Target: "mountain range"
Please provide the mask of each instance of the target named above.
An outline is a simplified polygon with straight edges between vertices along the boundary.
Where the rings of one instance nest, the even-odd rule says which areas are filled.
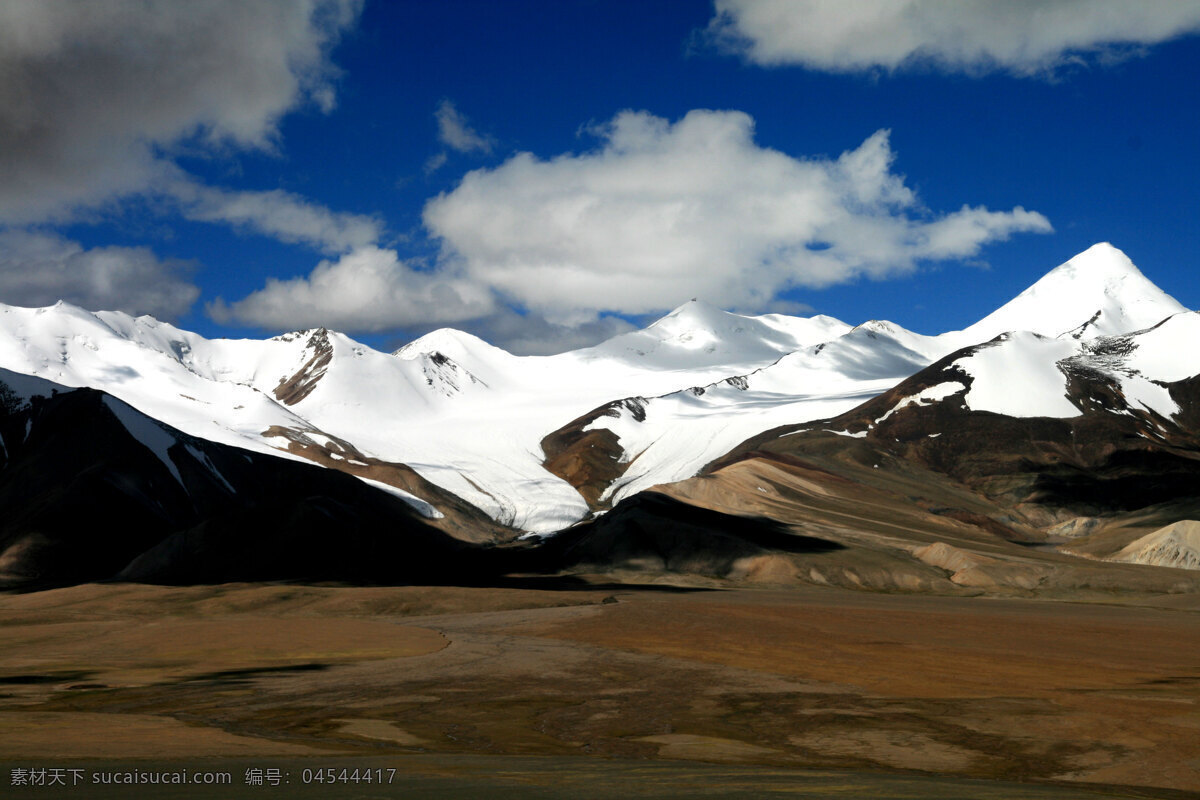
[[[516,572],[670,572],[722,579],[825,582],[935,590],[1025,591],[1059,585],[1194,584],[1195,574],[1144,567],[1200,568],[1200,492],[1200,356],[1189,348],[1200,333],[1200,317],[1160,290],[1112,245],[1098,244],[1054,269],[1010,302],[964,330],[929,337],[878,319],[854,326],[826,316],[738,315],[692,300],[648,326],[587,348],[550,356],[516,356],[461,331],[442,328],[387,354],[322,328],[264,340],[210,340],[152,318],[88,311],[63,303],[45,308],[0,307],[0,579],[15,586],[116,578],[175,582],[275,578],[393,581],[485,580]]]

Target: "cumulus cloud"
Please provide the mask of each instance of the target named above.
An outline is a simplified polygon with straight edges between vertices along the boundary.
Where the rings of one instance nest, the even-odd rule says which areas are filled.
[[[77,207],[95,205],[149,188],[171,171],[162,154],[184,141],[209,147],[272,148],[280,116],[306,102],[327,110],[334,104],[332,80],[336,75],[327,55],[335,42],[357,17],[361,0],[208,0],[192,3],[169,0],[57,0],[53,2],[13,2],[0,4],[0,223],[19,224],[65,218]]]
[[[208,314],[219,323],[235,322],[264,328],[293,329],[326,326],[346,331],[383,331],[430,323],[450,323],[487,316],[495,310],[492,293],[486,288],[446,271],[422,271],[414,265],[401,260],[395,251],[367,244],[334,260],[323,260],[308,276],[284,280],[269,278],[265,287],[231,304],[219,299],[207,305]]]
[[[202,185],[186,179],[171,183],[168,192],[179,204],[181,213],[187,218],[200,221],[226,223],[238,228],[260,233],[285,242],[306,244],[329,253],[345,252],[377,242],[383,226],[378,219],[368,216],[335,212],[292,193],[280,190],[262,191],[233,191]]]
[[[921,260],[974,257],[984,245],[1020,232],[1050,232],[1045,216],[1019,207],[1006,212],[968,207],[938,216],[927,210],[893,167],[888,131],[880,131],[837,158],[795,158],[755,143],[752,119],[742,112],[695,110],[674,124],[645,112],[624,112],[596,130],[602,145],[594,151],[544,160],[522,152],[495,168],[469,172],[457,188],[430,201],[424,211],[425,226],[443,241],[444,263],[479,285],[560,325],[579,325],[607,312],[639,315],[671,308],[687,297],[700,296],[725,308],[766,308],[780,292],[795,287],[823,287],[865,276],[879,278],[911,272]]]
[[[859,0],[836,2],[829,0],[716,0],[716,14],[705,31],[712,42],[743,55],[750,61],[765,66],[794,64],[825,71],[846,72],[877,68],[892,70],[915,65],[932,65],[945,70],[973,73],[1000,70],[1023,76],[1043,74],[1069,63],[1092,57],[1107,58],[1200,30],[1200,4],[1193,0],[1154,0],[1137,4],[1122,0],[963,0]]]
[[[61,299],[91,310],[121,310],[135,315],[148,314],[164,319],[175,319],[188,311],[199,295],[199,289],[190,280],[190,265],[183,262],[158,259],[148,248],[110,247],[86,249],[78,243],[54,234],[16,230],[0,231],[0,301],[10,305],[33,307],[49,305]]]
[[[274,330],[292,330],[323,326],[351,333],[406,330],[425,332],[451,323],[513,353],[524,355],[546,355],[592,345],[635,328],[634,324],[615,316],[605,316],[575,325],[554,324],[538,313],[519,312],[498,302],[490,288],[468,281],[445,270],[424,270],[402,260],[395,251],[366,245],[336,260],[322,261],[310,275],[286,280],[269,279],[264,288],[232,304],[220,298],[206,305],[209,316],[221,324],[235,323]]]
[[[591,344],[630,328],[624,317],[658,313],[697,295],[726,308],[748,311],[781,310],[780,293],[795,287],[819,288],[864,277],[883,278],[913,271],[922,261],[974,258],[985,245],[1016,233],[1051,231],[1045,216],[1019,207],[1002,212],[968,205],[941,215],[928,210],[896,171],[886,129],[837,157],[797,158],[756,144],[751,117],[739,112],[694,110],[675,124],[645,112],[624,112],[592,131],[601,140],[595,150],[543,160],[520,152],[497,167],[469,172],[455,189],[427,202],[424,223],[443,245],[439,261],[432,267],[404,261],[393,251],[363,241],[336,260],[325,260],[306,276],[274,281],[242,300],[209,304],[214,320],[278,329],[325,325],[351,331],[383,331],[444,324],[463,324],[518,353],[542,353]]]

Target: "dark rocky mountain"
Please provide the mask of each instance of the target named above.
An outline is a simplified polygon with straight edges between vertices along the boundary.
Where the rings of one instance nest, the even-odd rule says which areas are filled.
[[[114,578],[162,582],[212,582],[283,579],[389,582],[459,580],[473,563],[460,557],[472,547],[433,527],[407,503],[334,470],[242,450],[191,437],[147,417],[100,391],[80,388],[32,398],[28,403],[10,402],[0,420],[0,577],[6,586],[40,587]]]

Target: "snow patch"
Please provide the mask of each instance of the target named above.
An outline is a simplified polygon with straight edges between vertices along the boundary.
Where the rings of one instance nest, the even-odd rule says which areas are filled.
[[[311,441],[318,446],[330,451],[337,450],[339,451],[343,449],[341,444],[337,443],[330,437],[324,434],[313,431],[306,431],[304,435]]]
[[[960,381],[948,381],[936,385],[927,387],[915,394],[902,399],[881,417],[875,420],[875,424],[881,423],[896,412],[910,405],[925,406],[942,400],[964,390],[966,386]]]
[[[414,509],[422,516],[428,519],[440,519],[445,516],[428,502],[406,491],[382,482],[360,476],[355,476],[364,483],[401,499]]]
[[[1132,406],[1136,404],[1165,418],[1169,419],[1180,412],[1180,408],[1171,396],[1169,390],[1165,387],[1150,381],[1139,375],[1119,376],[1121,391],[1128,403]]]
[[[973,378],[964,400],[969,409],[1025,418],[1034,417],[1068,418],[1078,416],[1082,413],[1067,397],[1067,378],[1056,364],[1078,353],[1078,343],[1073,340],[1049,339],[1030,332],[1011,332],[1008,339],[979,347],[970,354],[955,361],[954,365]]]
[[[166,431],[154,420],[144,415],[122,402],[111,397],[104,397],[103,402],[133,437],[149,449],[169,470],[181,487],[186,487],[176,466],[169,454],[169,448],[177,443],[177,439]]]
[[[1195,353],[1195,343],[1200,340],[1200,312],[1188,312],[1172,316],[1153,328],[1141,332],[1130,338],[1137,347],[1124,359],[1124,366],[1139,373],[1164,382],[1176,382],[1200,374],[1200,362]]]

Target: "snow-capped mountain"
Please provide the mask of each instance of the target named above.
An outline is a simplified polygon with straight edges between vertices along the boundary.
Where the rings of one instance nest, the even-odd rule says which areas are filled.
[[[1123,253],[1106,243],[1096,245],[1053,270],[1013,300],[967,329],[931,336],[919,335],[890,322],[871,321],[852,329],[825,328],[831,338],[793,351],[767,367],[708,385],[594,410],[582,430],[611,430],[621,445],[612,453],[621,467],[609,470],[611,481],[598,499],[603,506],[656,484],[685,479],[756,433],[786,424],[837,416],[954,351],[1014,331],[1013,338],[1005,348],[980,352],[974,363],[993,377],[974,390],[975,402],[996,409],[1067,415],[1078,412],[1063,397],[1061,377],[1046,354],[1067,358],[1098,337],[1143,329],[1187,309],[1146,279]],[[1033,382],[1013,392],[1012,376],[1048,362],[1042,372],[1024,377]],[[1142,395],[1155,393],[1144,380],[1139,384]],[[1035,355],[1020,345],[1044,349]]]
[[[1012,331],[1028,331],[1052,338],[1067,334],[1077,339],[1087,339],[1105,335],[1117,335],[1151,327],[1171,315],[1188,309],[1148,280],[1124,253],[1108,243],[1099,243],[1054,269],[1011,301],[968,328],[947,336],[958,348],[989,340],[1001,333]]]
[[[600,357],[625,362],[639,369],[651,368],[660,371],[694,370],[717,367],[743,368],[748,365],[771,362],[789,353],[828,341],[850,330],[850,326],[831,317],[821,315],[805,318],[776,314],[751,317],[726,312],[704,302],[693,299],[641,330],[620,335],[582,352],[587,357]]]
[[[133,318],[118,312],[88,312],[63,303],[42,310],[0,306],[0,366],[72,387],[100,388],[150,416],[197,437],[276,455],[339,460],[349,442],[361,458],[411,466],[416,472],[516,529],[550,532],[586,516],[587,506],[572,486],[543,469],[539,440],[554,427],[617,395],[665,393],[773,361],[814,331],[842,327],[831,320],[750,319],[691,302],[646,330],[587,349],[550,357],[517,357],[461,331],[438,330],[389,355],[378,352],[338,333],[321,329],[287,334],[264,341],[210,340],[147,317]],[[712,340],[721,332],[720,347],[695,354],[694,343]]]
[[[928,337],[881,320],[853,327],[829,317],[739,316],[693,300],[644,329],[616,337],[594,347],[546,357],[518,357],[461,331],[437,330],[387,355],[330,330],[301,331],[265,340],[210,340],[147,317],[83,310],[64,304],[38,310],[0,306],[0,367],[67,386],[100,389],[142,413],[192,436],[265,454],[312,461],[405,491],[415,509],[441,515],[447,502],[464,502],[518,532],[552,533],[650,485],[688,478],[747,438],[773,427],[838,416],[954,351],[1014,330],[1006,346],[979,351],[961,367],[998,375],[1019,365],[1084,356],[1089,342],[1153,325],[1185,309],[1147,280],[1119,250],[1099,244],[1051,272],[1002,308],[965,330]],[[1033,412],[1069,413],[1054,387],[1020,394]],[[1150,380],[1128,391],[1165,409]],[[972,401],[989,408],[988,378],[979,377]]]
[[[820,464],[826,475],[838,475],[842,483],[902,485],[909,507],[947,514],[1007,538],[1036,543],[1048,536],[1073,538],[1065,547],[1094,558],[1192,568],[1198,557],[1193,536],[1161,527],[1198,518],[1200,503],[1200,353],[1193,346],[1200,336],[1200,312],[1179,311],[1147,329],[1116,335],[1076,336],[1070,329],[1054,338],[1027,331],[1004,332],[990,341],[957,350],[876,397],[841,414],[800,424],[789,424],[750,437],[709,467],[709,492],[719,492],[726,468],[746,461]],[[984,511],[964,509],[977,502]]]
[[[874,402],[854,412],[863,419],[863,425],[853,425],[845,432],[851,435],[870,431],[906,410],[940,406],[1013,419],[1073,419],[1095,412],[1137,420],[1144,438],[1162,439],[1169,427],[1182,435],[1189,422],[1184,416],[1193,378],[1200,375],[1200,354],[1192,344],[1200,339],[1200,312],[1182,311],[1163,320],[1153,327],[1125,334],[1077,340],[1069,334],[1051,338],[1024,330],[1001,334],[993,340],[958,351],[913,376]]]

